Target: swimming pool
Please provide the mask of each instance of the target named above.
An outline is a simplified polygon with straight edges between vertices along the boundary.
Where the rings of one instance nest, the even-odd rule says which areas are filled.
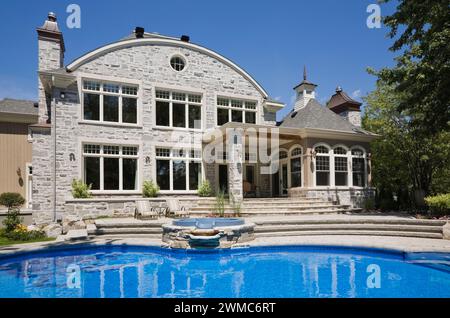
[[[450,254],[409,254],[372,250],[329,247],[265,247],[210,251],[176,251],[154,247],[132,246],[91,246],[74,249],[50,251],[0,258],[0,297],[216,297],[436,297],[450,297]]]

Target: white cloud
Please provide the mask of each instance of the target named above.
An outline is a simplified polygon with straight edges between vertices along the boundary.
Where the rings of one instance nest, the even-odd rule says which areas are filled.
[[[352,98],[360,98],[361,96],[361,90],[359,89],[357,90],[355,90],[352,94]]]

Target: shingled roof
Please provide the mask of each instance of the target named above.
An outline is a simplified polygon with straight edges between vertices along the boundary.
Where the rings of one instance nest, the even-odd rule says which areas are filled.
[[[20,100],[14,99],[6,98],[2,100],[0,100],[0,112],[5,113],[9,113],[29,115],[38,115],[38,111],[37,102],[32,101],[28,100]]]
[[[340,113],[347,110],[354,110],[359,111],[362,104],[348,96],[348,94],[343,91],[340,87],[337,87],[336,92],[331,98],[327,104],[327,107],[331,110],[336,113]]]
[[[314,99],[311,99],[305,107],[298,110],[290,112],[279,124],[280,127],[293,128],[304,128],[321,129],[364,134],[371,134],[371,133],[353,125],[348,121],[322,105]]]

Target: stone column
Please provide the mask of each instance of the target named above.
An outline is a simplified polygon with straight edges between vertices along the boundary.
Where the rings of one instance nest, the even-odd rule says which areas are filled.
[[[227,133],[228,167],[228,171],[229,193],[231,202],[235,204],[240,204],[243,199],[243,141],[243,134],[242,130],[236,129]]]

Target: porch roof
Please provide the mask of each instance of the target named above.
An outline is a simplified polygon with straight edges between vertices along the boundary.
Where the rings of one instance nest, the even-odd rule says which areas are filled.
[[[307,128],[300,128],[284,127],[268,125],[247,124],[233,122],[229,122],[205,133],[204,134],[204,139],[210,140],[213,135],[219,130],[225,137],[228,129],[244,129],[244,131],[250,128],[254,129],[258,132],[259,129],[266,129],[268,136],[276,130],[282,139],[294,139],[317,138],[341,140],[369,142],[380,137],[380,135],[361,130],[351,131],[342,131],[329,129]]]

